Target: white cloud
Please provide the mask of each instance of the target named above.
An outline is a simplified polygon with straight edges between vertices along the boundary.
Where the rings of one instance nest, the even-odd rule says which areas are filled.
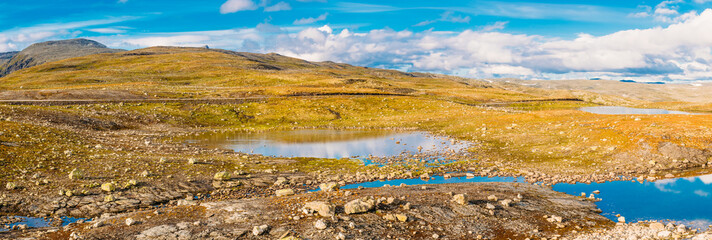
[[[290,5],[288,3],[284,2],[280,2],[276,4],[271,6],[265,7],[264,10],[266,12],[286,11],[292,9]]]
[[[221,5],[220,9],[220,13],[225,14],[230,13],[234,13],[240,11],[252,10],[256,10],[258,7],[253,1],[249,0],[229,0],[227,1]]]
[[[119,0],[116,2],[121,3],[126,3],[129,1],[127,0]]]
[[[93,28],[91,29],[87,29],[87,31],[89,31],[98,33],[111,34],[115,34],[124,33],[127,31],[123,29],[113,28]]]
[[[470,19],[469,15],[464,17],[459,15],[454,15],[454,12],[450,11],[447,11],[442,14],[441,15],[439,19],[426,21],[421,22],[413,26],[423,26],[431,24],[437,22],[443,22],[462,23],[469,23]]]
[[[128,16],[122,17],[115,17],[104,19],[81,21],[64,23],[48,24],[41,24],[28,27],[20,27],[7,30],[0,32],[0,52],[19,50],[33,43],[48,40],[54,38],[73,38],[79,35],[84,28],[94,26],[99,26],[137,19],[140,17]]]
[[[298,25],[302,25],[314,23],[320,21],[326,20],[328,13],[325,13],[315,18],[311,17],[298,19],[293,22],[293,24]]]
[[[489,31],[500,30],[504,29],[509,22],[507,21],[498,21],[493,24],[482,27],[482,31]]]

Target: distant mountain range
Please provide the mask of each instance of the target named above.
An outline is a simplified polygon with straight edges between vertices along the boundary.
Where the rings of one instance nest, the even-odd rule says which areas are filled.
[[[124,51],[125,50],[111,49],[98,42],[86,39],[69,39],[71,40],[52,41],[37,43],[30,46],[19,52],[0,53],[0,77],[7,75],[15,71],[49,62],[101,53],[112,53]]]

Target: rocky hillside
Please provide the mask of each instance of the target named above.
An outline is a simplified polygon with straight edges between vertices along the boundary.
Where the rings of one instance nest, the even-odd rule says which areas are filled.
[[[51,41],[38,43],[34,44],[19,52],[4,53],[0,54],[0,77],[4,76],[12,72],[22,69],[50,62],[76,57],[84,56],[101,53],[111,53],[123,51],[124,50],[112,49],[108,48],[104,45],[95,41],[84,39],[69,39],[71,40]]]
[[[0,53],[0,65],[2,65],[6,63],[7,62],[19,52],[15,51],[13,52],[6,52]]]

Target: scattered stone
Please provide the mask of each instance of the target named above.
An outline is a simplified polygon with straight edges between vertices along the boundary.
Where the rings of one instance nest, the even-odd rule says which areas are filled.
[[[652,230],[658,231],[666,229],[665,228],[665,227],[662,223],[658,222],[652,222],[654,223],[650,223],[649,228]]]
[[[500,201],[500,203],[503,207],[507,208],[511,206],[510,205],[512,201],[513,200],[507,199],[503,199],[505,200]]]
[[[188,160],[188,164],[189,164],[193,165],[191,164],[196,164],[197,162],[198,161],[194,158],[189,158]]]
[[[115,201],[115,199],[113,195],[106,195],[104,198],[104,202],[111,202]]]
[[[408,219],[407,215],[401,214],[396,214],[394,215],[397,220],[401,222],[406,222]]]
[[[665,230],[658,232],[657,235],[658,238],[662,238],[664,239],[669,238],[672,234],[672,232],[667,230]]]
[[[620,223],[625,223],[625,217],[621,216],[617,218],[617,221]]]
[[[490,201],[496,201],[494,202],[498,201],[498,198],[494,195],[490,195],[486,198]]]
[[[294,190],[292,189],[280,189],[275,192],[276,196],[286,196],[295,194]]]
[[[452,201],[461,205],[467,205],[468,203],[467,199],[467,195],[465,194],[456,194],[458,195],[454,195]]]
[[[263,234],[269,230],[269,225],[262,225],[258,226],[254,226],[252,232],[254,236],[259,236]]]
[[[487,203],[486,205],[486,209],[492,210],[496,209],[496,206],[490,203]]]
[[[127,218],[125,221],[125,224],[128,226],[136,225],[137,224],[137,220],[136,222],[135,220],[131,218]]]
[[[106,192],[112,192],[116,190],[116,185],[113,183],[105,183],[101,185],[101,189]]]
[[[321,219],[317,220],[314,224],[315,228],[319,230],[323,230],[327,228],[327,224]]]
[[[466,173],[466,178],[470,179],[475,177],[476,176],[472,173]]]
[[[376,203],[373,197],[365,197],[357,199],[356,199],[347,203],[344,207],[344,210],[346,214],[355,214],[367,212],[373,210],[375,207]]]
[[[6,185],[6,189],[8,190],[12,190],[17,189],[17,185],[16,184],[12,182],[8,182]]]
[[[221,171],[221,172],[216,173],[213,178],[214,180],[221,181],[227,181],[231,179],[231,174],[229,172],[225,171]]]
[[[339,184],[335,182],[329,182],[327,183],[323,183],[319,185],[320,190],[322,191],[329,192],[334,191],[338,191],[339,189]]]
[[[432,177],[428,174],[428,173],[424,173],[419,176],[421,178],[419,179],[428,180]]]
[[[75,168],[69,174],[69,178],[73,180],[82,179],[84,178],[84,174],[82,170]]]
[[[332,205],[326,202],[318,201],[314,201],[316,202],[309,202],[305,204],[304,208],[307,209],[318,212],[321,216],[325,217],[329,217],[334,216],[335,212],[335,207]]]
[[[139,175],[143,177],[147,177],[151,176],[151,172],[147,171],[149,170],[145,170]]]

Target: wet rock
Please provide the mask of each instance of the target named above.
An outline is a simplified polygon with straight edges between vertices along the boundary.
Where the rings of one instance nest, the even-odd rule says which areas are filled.
[[[270,228],[269,225],[261,225],[259,226],[254,226],[252,232],[254,236],[259,236],[267,232],[269,229]]]
[[[116,190],[116,184],[112,183],[105,183],[101,185],[101,189],[106,192],[112,192]]]
[[[322,191],[329,192],[334,191],[338,191],[339,189],[339,184],[335,182],[329,182],[327,183],[323,183],[319,185],[320,190]]]
[[[453,196],[452,201],[461,205],[466,205],[468,204],[467,195],[465,194],[457,194]]]
[[[320,216],[326,217],[330,217],[334,215],[335,213],[335,207],[332,205],[326,202],[318,201],[314,201],[316,202],[309,202],[305,204],[304,209],[305,209],[318,212]]]
[[[82,170],[75,168],[69,174],[69,179],[75,180],[79,179],[83,179],[84,178],[84,174]]]
[[[327,228],[327,224],[321,219],[317,220],[314,224],[314,227],[319,230],[323,230]]]
[[[355,214],[367,212],[373,210],[375,207],[376,203],[373,197],[365,197],[357,199],[356,199],[347,203],[344,207],[344,210],[346,214]]]
[[[214,180],[219,181],[227,181],[231,179],[231,174],[229,172],[225,171],[221,171],[221,172],[216,173],[213,177]]]
[[[276,196],[286,196],[295,194],[294,190],[292,189],[280,189],[275,192]]]

